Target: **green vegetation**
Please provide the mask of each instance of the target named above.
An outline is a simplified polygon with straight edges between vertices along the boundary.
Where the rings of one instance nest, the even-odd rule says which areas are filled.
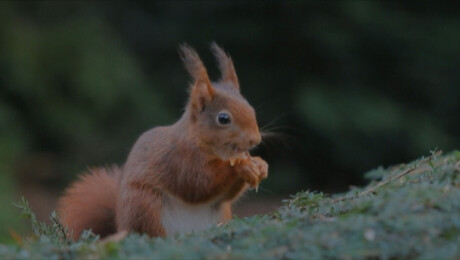
[[[236,219],[229,224],[200,233],[179,235],[173,238],[149,238],[144,235],[132,234],[120,242],[108,242],[102,243],[88,231],[80,241],[68,243],[62,239],[63,229],[58,223],[54,225],[54,234],[49,232],[48,228],[38,224],[32,219],[35,232],[38,236],[20,241],[18,245],[0,245],[0,255],[1,259],[30,258],[65,259],[84,258],[131,259],[147,258],[161,259],[370,259],[460,259],[460,160],[460,152],[456,151],[446,155],[434,151],[429,157],[419,159],[408,164],[403,164],[385,169],[381,167],[366,174],[370,182],[366,187],[352,189],[345,193],[333,196],[312,192],[300,192],[285,202],[285,206],[270,215]],[[32,217],[25,202],[19,203],[25,215]]]

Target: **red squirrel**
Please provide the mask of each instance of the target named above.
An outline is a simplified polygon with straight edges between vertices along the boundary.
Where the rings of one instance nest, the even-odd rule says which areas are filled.
[[[217,44],[213,43],[211,49],[218,62],[222,78],[217,82],[211,82],[206,69],[195,50],[184,43],[180,48],[180,54],[187,70],[193,79],[185,111],[180,119],[172,125],[155,127],[142,134],[135,143],[123,167],[95,168],[72,184],[58,201],[58,212],[64,226],[68,227],[73,239],[77,239],[84,230],[90,229],[102,238],[120,232],[130,232],[145,233],[152,237],[163,236],[202,230],[229,221],[232,217],[231,204],[250,187],[257,187],[261,181],[267,177],[268,165],[262,158],[249,156],[248,151],[262,141],[256,119],[255,111],[241,94],[238,79],[231,59]]]

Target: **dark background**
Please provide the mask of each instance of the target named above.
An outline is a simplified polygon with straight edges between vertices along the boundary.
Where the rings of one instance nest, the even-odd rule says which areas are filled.
[[[159,3],[113,2],[12,2],[0,2],[0,204],[0,237],[5,240],[24,225],[12,203],[23,195],[29,200],[40,218],[44,220],[55,206],[56,198],[77,175],[89,167],[123,163],[135,139],[144,131],[154,126],[171,124],[181,115],[187,96],[188,77],[177,54],[178,44],[187,42],[198,50],[212,78],[217,79],[218,72],[209,48],[210,42],[215,41],[231,54],[240,80],[242,93],[256,109],[260,127],[277,134],[254,151],[270,163],[270,174],[257,194],[249,193],[249,200],[263,201],[265,196],[275,201],[301,190],[315,190],[331,193],[346,190],[351,185],[364,185],[363,173],[380,165],[387,166],[417,158],[436,148],[449,151],[460,147],[460,24],[459,5],[441,1],[401,3],[394,1],[336,1],[283,2],[163,2]]]

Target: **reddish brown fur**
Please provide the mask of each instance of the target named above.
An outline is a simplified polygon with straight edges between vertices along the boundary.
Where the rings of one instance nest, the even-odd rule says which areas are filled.
[[[226,223],[232,219],[232,215],[231,202],[229,201],[225,202],[224,201],[221,205],[222,222],[220,223]]]
[[[215,43],[213,42],[211,45],[211,49],[216,57],[216,58],[218,62],[219,69],[221,70],[222,76],[222,81],[225,82],[229,82],[233,83],[235,88],[239,89],[239,84],[237,76],[234,67],[233,63],[230,57],[226,55],[224,51]]]
[[[63,197],[61,197],[58,203],[58,210],[63,224],[73,231],[72,238],[78,238],[83,230],[91,229],[94,233],[99,234],[103,237],[116,231],[115,218],[115,207],[118,190],[118,179],[120,175],[120,170],[117,166],[110,169],[99,168],[91,169],[88,174],[80,176],[80,179],[74,183],[66,191]]]
[[[227,57],[224,51],[214,44],[212,48],[222,73],[222,78],[218,83],[212,84],[208,77],[206,70],[197,53],[188,46],[181,46],[182,60],[194,80],[186,110],[181,119],[171,126],[159,127],[154,128],[141,135],[132,149],[124,166],[118,187],[112,177],[100,170],[84,177],[68,189],[65,196],[60,200],[60,212],[63,217],[64,223],[74,230],[77,237],[83,229],[93,227],[94,231],[103,235],[115,232],[112,223],[107,230],[98,230],[99,223],[110,222],[113,218],[113,212],[115,208],[116,230],[120,232],[132,232],[146,233],[152,236],[165,236],[166,233],[161,221],[163,209],[168,201],[168,196],[173,196],[190,205],[212,203],[220,213],[222,223],[231,219],[231,203],[236,199],[250,186],[255,187],[267,176],[268,166],[260,157],[251,157],[238,160],[235,166],[231,166],[228,159],[250,149],[261,141],[254,110],[239,93],[239,85],[231,59]],[[225,127],[216,124],[216,116],[221,110],[231,114],[232,124]],[[97,205],[108,209],[109,214],[97,209]],[[114,193],[118,189],[117,200]]]

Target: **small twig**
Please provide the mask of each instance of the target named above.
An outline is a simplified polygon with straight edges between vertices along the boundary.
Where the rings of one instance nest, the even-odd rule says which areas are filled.
[[[289,206],[296,204],[295,203],[299,198],[299,196],[298,196],[293,199],[289,201]]]
[[[439,156],[442,152],[443,151],[439,151],[435,152],[430,156],[419,161],[413,166],[399,174],[387,180],[379,182],[378,184],[353,196],[345,196],[337,198],[333,200],[332,199],[332,203],[337,203],[335,202],[343,201],[356,198],[367,195],[371,193],[373,193],[379,188],[387,184],[396,180],[413,172],[417,169],[420,164],[426,163],[430,161],[435,157]],[[424,172],[430,169],[426,168],[421,171],[417,172],[420,173]]]
[[[57,230],[56,231],[60,233],[60,239],[62,239],[65,243],[70,244],[72,243],[72,240],[69,233],[68,229],[64,227],[60,220],[57,216],[55,211],[54,210],[51,214],[50,219],[52,221],[53,225]]]

